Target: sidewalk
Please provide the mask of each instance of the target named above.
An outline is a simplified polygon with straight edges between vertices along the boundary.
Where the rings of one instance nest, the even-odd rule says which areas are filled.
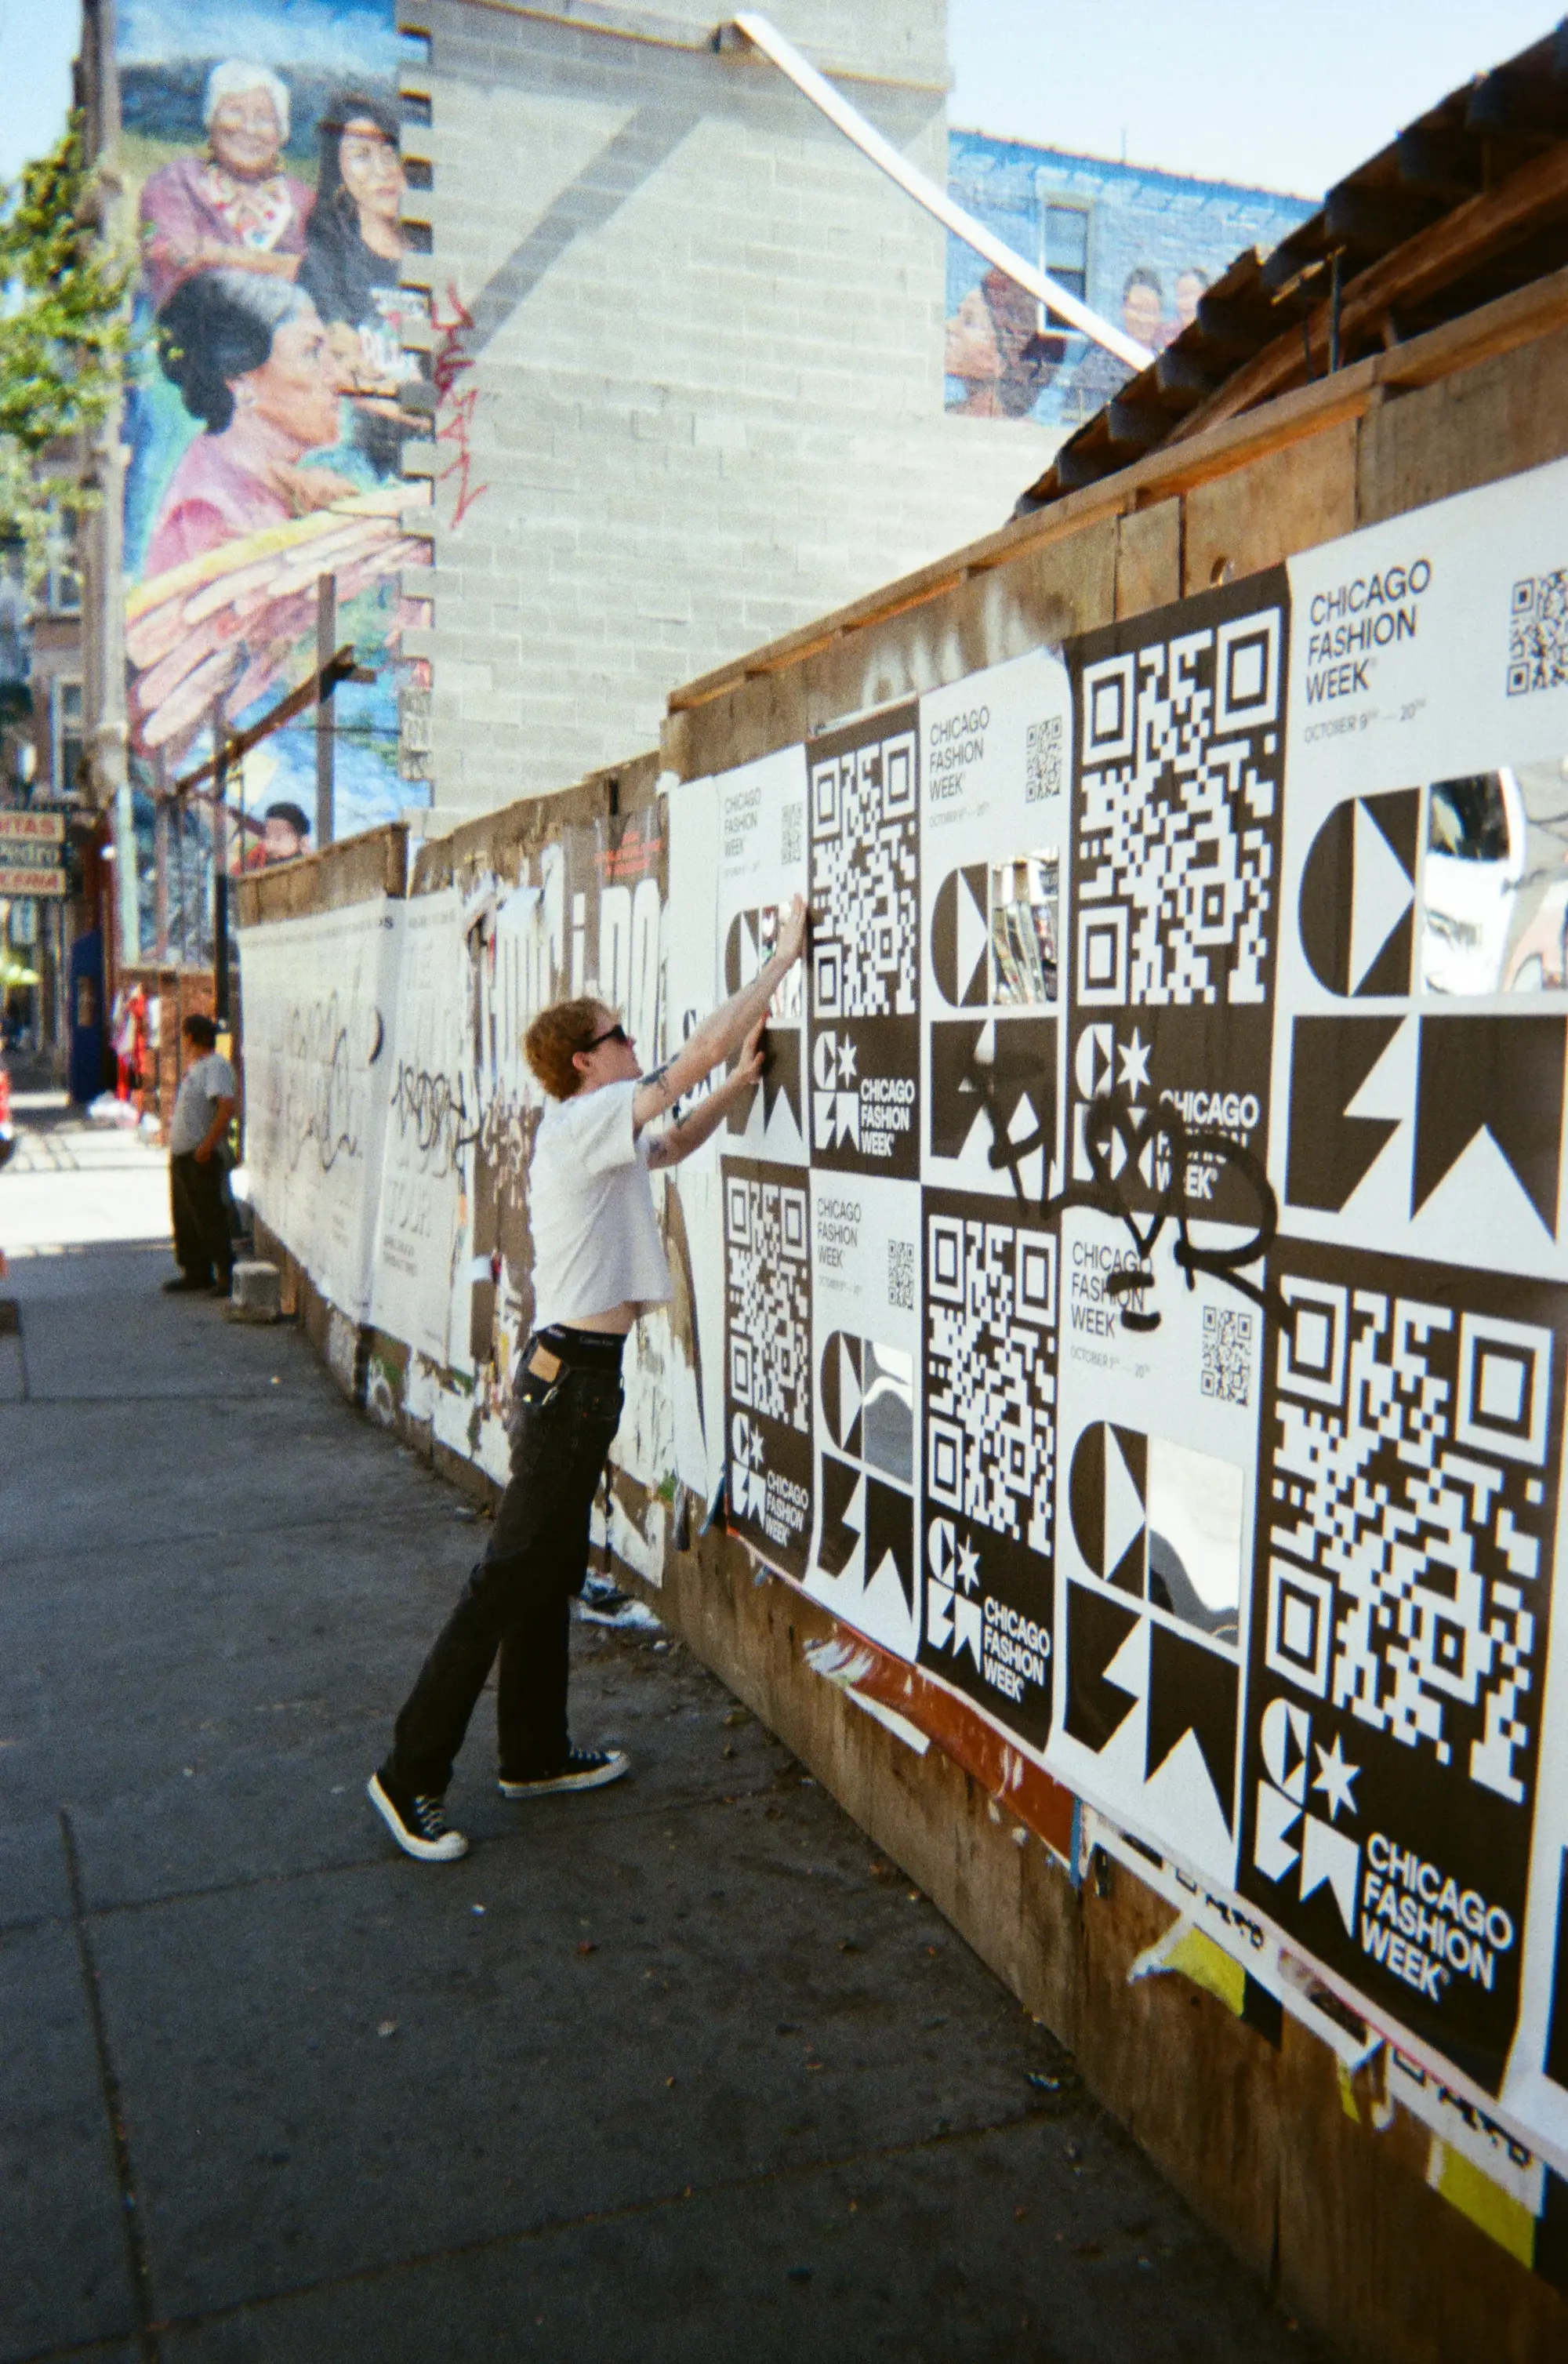
[[[167,1152],[131,1129],[89,1122],[61,1091],[17,1091],[11,1098],[17,1137],[13,1156],[0,1171],[0,1252],[10,1257],[72,1245],[168,1239],[170,1223]]]
[[[635,1778],[600,1794],[508,1808],[488,1784],[492,1730],[484,1701],[450,1800],[474,1851],[455,1868],[415,1867],[393,1851],[362,1797],[393,1711],[484,1532],[424,1466],[343,1405],[298,1333],[229,1326],[216,1303],[161,1297],[168,1251],[93,1247],[18,1260],[0,1289],[20,1308],[17,1400],[0,1403],[0,2358],[213,2364],[484,2364],[527,2356],[573,2364],[876,2358],[1275,2364],[1307,2348],[1082,2095],[1069,2061],[799,1767],[683,1650],[652,1634],[574,1627],[576,1734],[630,1746]]]

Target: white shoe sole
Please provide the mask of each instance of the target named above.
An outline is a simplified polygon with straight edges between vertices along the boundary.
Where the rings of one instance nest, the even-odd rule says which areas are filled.
[[[450,1830],[438,1841],[423,1841],[407,1830],[376,1775],[373,1775],[367,1784],[367,1795],[400,1848],[414,1859],[430,1862],[451,1862],[462,1858],[468,1852],[469,1843],[463,1834]]]
[[[621,1778],[630,1771],[630,1757],[624,1751],[610,1752],[608,1764],[584,1774],[564,1774],[549,1779],[522,1782],[509,1782],[498,1777],[497,1787],[504,1798],[516,1801],[539,1796],[591,1790],[606,1785]]]

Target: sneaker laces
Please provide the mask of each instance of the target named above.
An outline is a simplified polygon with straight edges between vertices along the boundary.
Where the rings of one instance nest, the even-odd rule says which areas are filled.
[[[413,1816],[421,1836],[428,1840],[436,1840],[446,1834],[448,1829],[440,1798],[416,1795],[412,1801]]]

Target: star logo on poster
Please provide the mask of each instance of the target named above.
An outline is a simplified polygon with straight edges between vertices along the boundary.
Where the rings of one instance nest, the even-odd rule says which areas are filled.
[[[1258,1732],[1267,1779],[1257,1783],[1252,1862],[1264,1878],[1278,1883],[1299,1866],[1298,1896],[1304,1903],[1326,1883],[1329,1886],[1347,1932],[1353,1936],[1359,1890],[1360,1843],[1332,1826],[1340,1806],[1354,1813],[1352,1785],[1361,1768],[1344,1760],[1336,1734],[1331,1750],[1312,1742],[1310,1712],[1282,1698],[1275,1698],[1264,1712]],[[1310,1750],[1320,1767],[1310,1786],[1329,1796],[1330,1819],[1327,1823],[1306,1810]]]
[[[1116,1046],[1120,1070],[1119,1080],[1135,1104],[1141,1090],[1149,1085],[1149,1062],[1153,1045],[1142,1043],[1140,1031],[1136,1028],[1129,1043]]]
[[[760,1522],[765,1515],[767,1492],[762,1438],[746,1414],[738,1411],[732,1420],[732,1455],[730,1479],[731,1509],[739,1518],[755,1517]]]
[[[1330,1823],[1336,1823],[1341,1807],[1352,1815],[1356,1812],[1353,1785],[1361,1768],[1347,1762],[1341,1753],[1340,1736],[1336,1733],[1330,1751],[1313,1744],[1320,1769],[1312,1782],[1312,1789],[1325,1792],[1328,1801]]]
[[[817,1035],[812,1047],[814,1146],[822,1151],[845,1143],[860,1147],[860,1101],[857,1090],[837,1088],[840,1080],[854,1080],[856,1058],[856,1045],[846,1038],[841,1044],[835,1031],[828,1031]]]
[[[981,1603],[954,1591],[954,1578],[971,1589],[978,1585],[978,1555],[967,1539],[959,1544],[951,1521],[939,1518],[931,1522],[928,1535],[928,1601],[927,1637],[932,1647],[952,1650],[954,1656],[966,1648],[978,1673],[982,1668],[983,1624]]]

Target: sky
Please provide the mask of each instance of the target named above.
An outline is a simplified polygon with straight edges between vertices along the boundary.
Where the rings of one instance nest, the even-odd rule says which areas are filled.
[[[49,150],[62,129],[71,97],[71,62],[79,44],[80,0],[0,0],[0,179],[14,181],[24,161]]]
[[[949,46],[954,78],[948,111],[951,124],[1035,143],[1119,158],[1189,174],[1292,192],[1316,200],[1449,91],[1548,33],[1561,10],[1546,0],[948,0]]]
[[[1312,0],[1309,6],[1273,0],[951,0],[948,6],[953,81],[949,117],[954,124],[1048,145],[1153,164],[1175,172],[1286,190],[1315,198],[1449,90],[1543,35],[1556,19],[1551,0]],[[63,123],[80,20],[78,0],[0,0],[0,177],[14,178],[24,158],[48,149]],[[168,0],[123,0],[134,15],[156,20]],[[217,14],[242,17],[254,0],[221,0]]]

